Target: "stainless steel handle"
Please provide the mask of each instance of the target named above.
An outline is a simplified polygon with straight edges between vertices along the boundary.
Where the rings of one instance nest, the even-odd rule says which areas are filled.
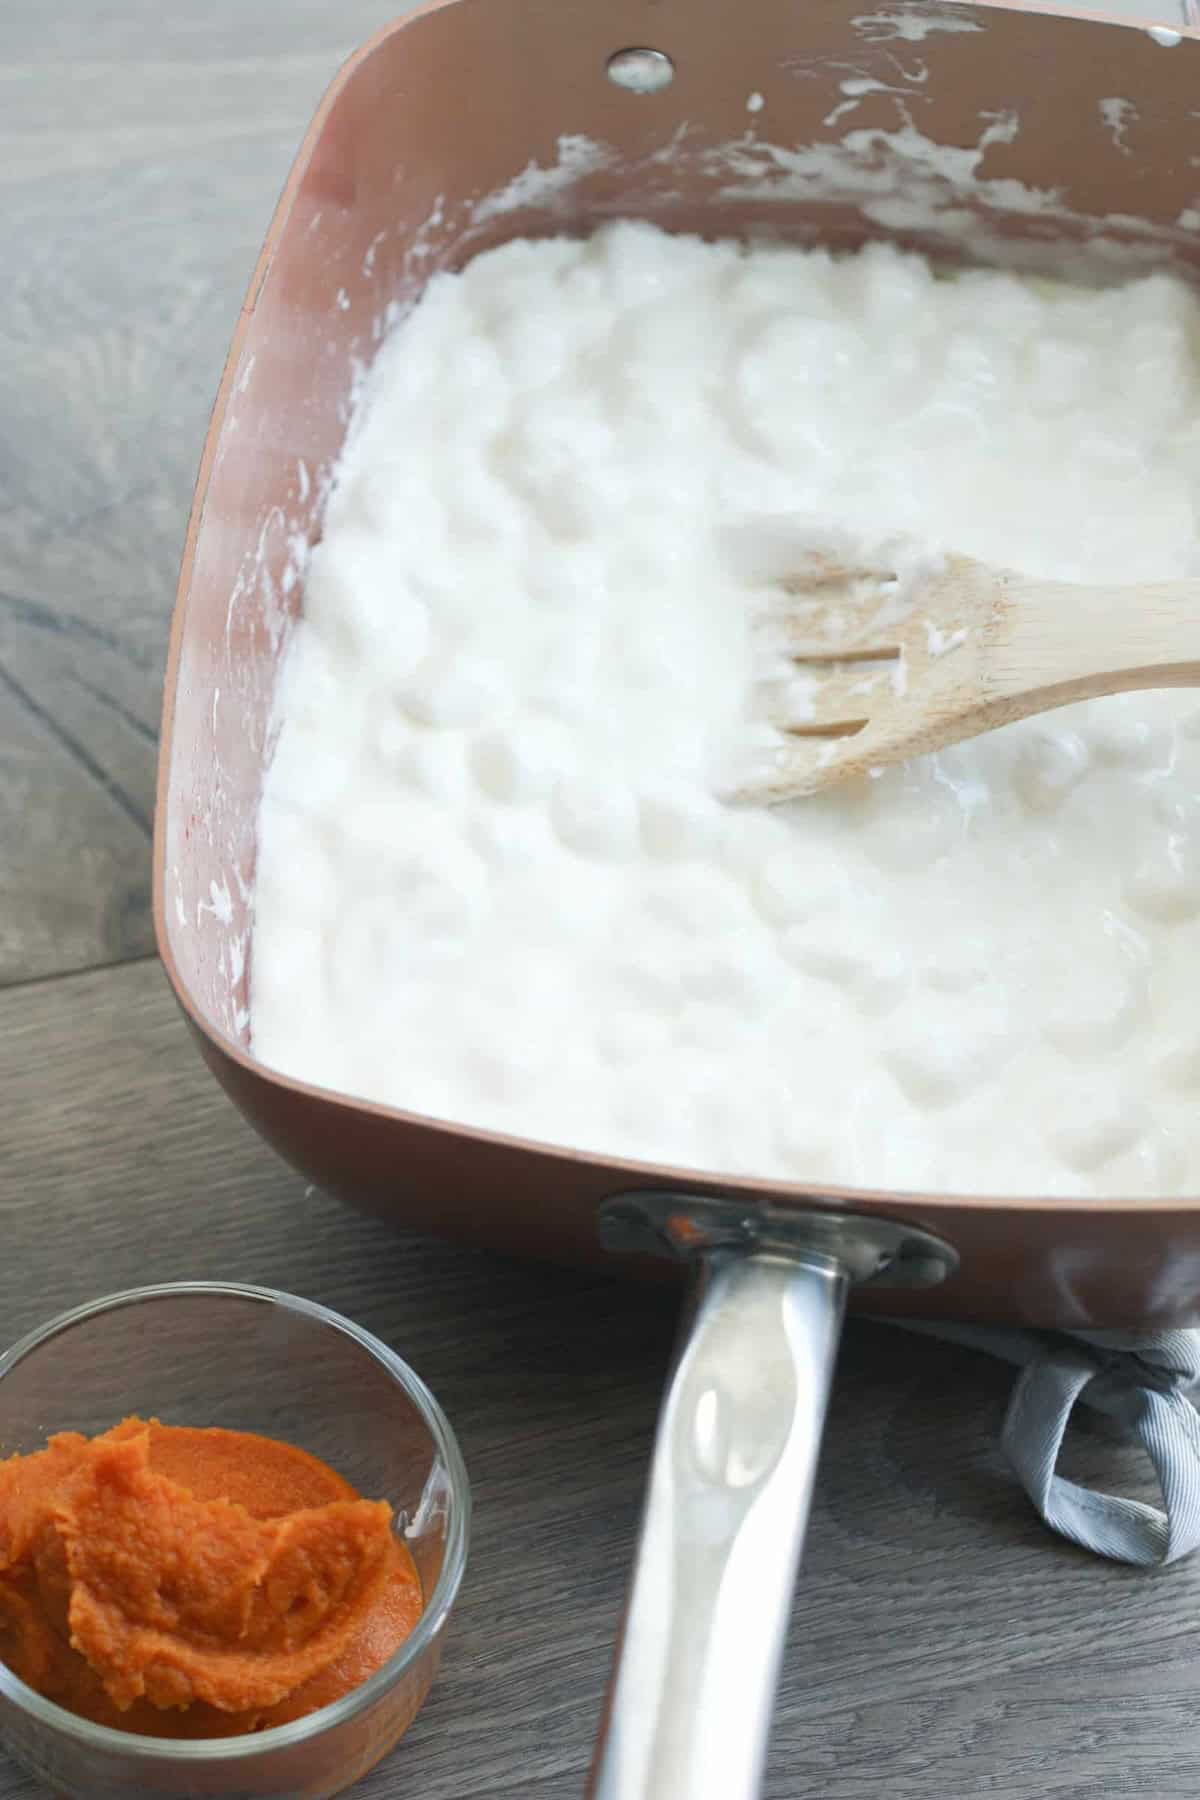
[[[694,1309],[662,1408],[630,1592],[588,1791],[591,1800],[753,1800],[759,1794],[778,1672],[810,1509],[826,1409],[848,1289],[853,1281],[891,1278],[908,1286],[940,1280],[956,1259],[938,1239],[892,1221],[831,1212],[771,1215],[692,1196],[644,1195],[609,1203],[601,1225],[610,1248],[665,1249],[692,1257],[698,1269]]]
[[[806,1526],[848,1283],[846,1268],[826,1259],[797,1262],[774,1256],[719,1252],[705,1258],[696,1319],[666,1395],[612,1694],[607,1733],[599,1749],[591,1791],[598,1800],[749,1800],[758,1795],[779,1665]]]

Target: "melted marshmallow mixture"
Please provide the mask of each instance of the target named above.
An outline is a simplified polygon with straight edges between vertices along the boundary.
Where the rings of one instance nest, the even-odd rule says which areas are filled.
[[[852,256],[703,242],[624,223],[580,241],[514,242],[434,281],[379,354],[334,488],[277,696],[278,739],[260,816],[252,991],[253,1050],[264,1063],[309,1082],[418,1112],[585,1149],[733,1173],[970,1191],[1157,1194],[1200,1189],[1200,1027],[1195,1000],[1200,908],[1200,697],[1179,691],[1117,697],[1025,722],[838,792],[771,811],[721,801],[721,770],[755,740],[759,621],[818,523],[869,544],[884,536],[1076,582],[1200,574],[1195,496],[1200,492],[1200,306],[1178,281],[1160,275],[1097,292],[987,271],[940,277],[922,260],[878,245]]]

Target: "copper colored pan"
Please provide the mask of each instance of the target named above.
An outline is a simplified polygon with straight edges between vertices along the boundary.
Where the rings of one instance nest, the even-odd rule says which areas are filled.
[[[862,1304],[909,1312],[1071,1326],[1176,1326],[1200,1319],[1200,1199],[1128,1202],[802,1189],[571,1154],[350,1100],[277,1076],[253,1060],[247,1002],[256,813],[275,677],[301,587],[289,577],[296,546],[317,536],[324,487],[348,420],[354,375],[371,357],[385,323],[433,272],[513,235],[584,230],[605,216],[648,216],[669,227],[850,245],[887,235],[936,253],[1095,276],[1117,268],[1200,264],[1200,50],[1186,38],[1168,48],[1142,30],[1033,12],[891,0],[739,0],[462,0],[409,16],[379,34],[339,75],[305,137],[246,298],[205,447],[183,562],[168,665],[155,848],[155,902],[159,949],[205,1058],[248,1118],[307,1176],[348,1200],[406,1224],[532,1254],[575,1259],[668,1250],[699,1265],[695,1320],[664,1408],[639,1561],[593,1792],[610,1800],[734,1800],[754,1794],[844,1298],[859,1283]]]

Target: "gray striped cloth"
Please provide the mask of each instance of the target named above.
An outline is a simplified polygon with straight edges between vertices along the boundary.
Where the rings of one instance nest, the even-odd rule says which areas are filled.
[[[1062,1333],[920,1324],[905,1320],[906,1327],[997,1354],[1021,1368],[1003,1427],[1003,1446],[1012,1467],[1042,1517],[1054,1531],[1098,1555],[1140,1566],[1160,1566],[1186,1555],[1200,1544],[1200,1418],[1188,1393],[1200,1377],[1200,1330],[1177,1330],[1141,1336],[1117,1331]],[[1095,1409],[1143,1444],[1157,1473],[1162,1508],[1080,1486],[1056,1472],[1067,1423],[1077,1402]]]

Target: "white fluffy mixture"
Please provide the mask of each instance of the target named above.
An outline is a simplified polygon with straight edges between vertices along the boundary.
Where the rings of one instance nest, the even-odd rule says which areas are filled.
[[[1094,292],[990,271],[944,276],[887,246],[849,256],[695,240],[620,223],[586,241],[513,242],[434,282],[380,351],[333,491],[277,694],[278,737],[259,820],[252,986],[253,1052],[266,1064],[311,1083],[433,1116],[580,1148],[728,1173],[963,1191],[1154,1194],[1199,1190],[1200,695],[1127,695],[1027,722],[830,795],[771,812],[721,803],[720,770],[754,737],[755,621],[780,589],[814,522],[871,542],[888,535],[1069,581],[1159,579],[1200,572],[1200,305],[1166,275]]]

